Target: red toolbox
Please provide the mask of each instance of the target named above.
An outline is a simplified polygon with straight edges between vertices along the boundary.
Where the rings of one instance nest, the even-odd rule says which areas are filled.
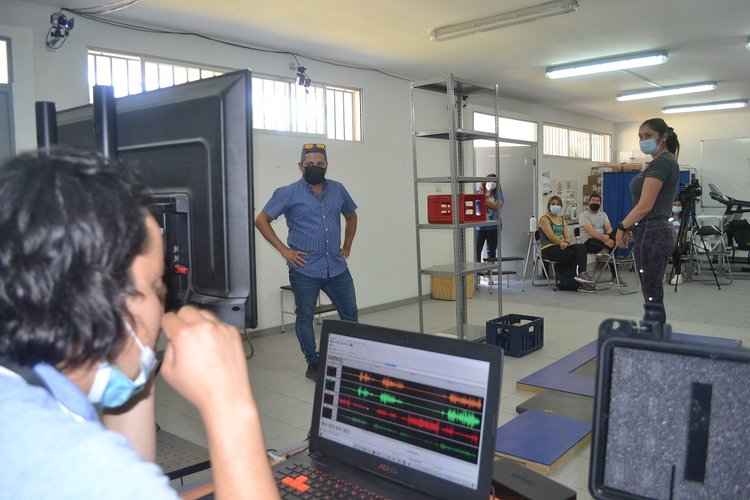
[[[483,221],[486,220],[485,197],[483,194],[461,194],[459,198],[459,223]],[[452,223],[452,195],[428,195],[427,199],[428,203],[428,222],[431,224],[448,224]]]

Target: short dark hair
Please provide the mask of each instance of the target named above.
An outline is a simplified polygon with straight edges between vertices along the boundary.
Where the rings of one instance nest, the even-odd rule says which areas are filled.
[[[300,156],[300,163],[304,162],[305,156],[306,154],[317,153],[321,153],[327,162],[327,155],[326,148],[325,144],[319,143],[309,143],[303,145]]]
[[[592,197],[593,198],[595,197],[600,199],[601,201],[601,195],[599,193],[593,192],[595,193],[591,193],[588,198],[589,202],[590,201]]]
[[[547,210],[549,211],[552,201],[557,201],[562,207],[562,200],[559,196],[555,195],[553,195],[548,199],[547,206]]]
[[[112,360],[123,347],[124,317],[128,317],[124,300],[135,292],[130,268],[136,256],[144,251],[148,240],[145,219],[149,199],[144,186],[130,168],[90,151],[67,148],[53,148],[13,158],[0,167],[0,320],[0,353],[18,364],[32,366],[39,362],[74,368],[98,360]]]

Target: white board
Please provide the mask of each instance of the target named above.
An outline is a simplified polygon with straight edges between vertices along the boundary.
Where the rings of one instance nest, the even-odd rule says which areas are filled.
[[[713,183],[724,195],[741,200],[750,200],[750,138],[736,138],[734,139],[714,139],[701,141],[701,167],[699,171],[700,181],[703,191],[702,200],[704,208],[712,208],[707,213],[714,213],[716,207],[720,207],[723,213],[724,206],[711,199],[708,184]]]

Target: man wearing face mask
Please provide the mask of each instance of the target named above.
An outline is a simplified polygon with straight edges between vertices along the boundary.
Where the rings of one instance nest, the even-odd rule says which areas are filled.
[[[592,254],[602,253],[609,254],[615,247],[616,243],[615,239],[616,231],[612,226],[606,213],[601,208],[601,198],[598,193],[594,193],[589,196],[587,209],[581,213],[579,219],[580,229],[580,238],[581,242],[586,248],[587,253]],[[610,263],[611,280],[610,284],[614,285],[618,284],[614,264]],[[627,286],[621,276],[619,282],[619,286]]]
[[[316,381],[319,360],[313,328],[314,312],[321,289],[328,296],[343,320],[358,321],[358,312],[353,279],[348,269],[347,263],[357,226],[356,205],[344,186],[339,182],[326,178],[328,164],[325,144],[304,144],[298,166],[303,177],[292,184],[278,188],[255,220],[255,225],[266,240],[281,253],[289,268],[289,278],[296,304],[295,332],[308,365],[305,376]],[[287,245],[280,241],[270,223],[281,215],[285,216],[288,229]],[[345,223],[343,244],[341,238],[341,219],[342,215]]]
[[[15,158],[0,167],[0,408],[0,476],[4,498],[35,498],[177,499],[177,494],[156,464],[155,400],[153,374],[156,363],[154,349],[161,329],[168,338],[160,375],[197,408],[205,424],[217,498],[279,498],[265,453],[259,417],[248,378],[246,362],[237,330],[207,312],[188,307],[164,315],[163,304],[164,246],[157,221],[147,211],[149,200],[144,187],[126,165],[114,163],[94,153],[71,149],[55,148]]]

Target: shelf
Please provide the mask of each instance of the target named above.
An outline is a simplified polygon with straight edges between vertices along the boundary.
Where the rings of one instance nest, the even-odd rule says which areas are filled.
[[[474,183],[481,182],[494,181],[497,179],[494,177],[486,177],[464,176],[459,176],[455,178],[457,182],[462,183]],[[428,177],[418,178],[417,181],[419,183],[452,183],[453,178],[449,176],[444,176],[440,177]]]
[[[497,138],[495,134],[491,132],[484,132],[466,129],[457,128],[454,133],[456,141],[486,140],[495,141]],[[424,138],[441,139],[445,140],[450,139],[450,131],[447,129],[437,129],[433,130],[415,131],[414,133],[416,137]]]
[[[463,276],[466,275],[475,274],[499,268],[497,263],[488,263],[466,262],[459,264],[459,274]],[[422,269],[421,273],[425,275],[436,276],[455,276],[455,268],[453,264],[446,264]]]
[[[479,227],[483,227],[496,226],[498,221],[485,221],[483,222],[475,222],[461,223],[456,226],[460,229],[467,229]],[[419,227],[421,229],[437,229],[442,230],[449,229],[453,229],[454,226],[450,223],[440,224],[431,224],[420,224]]]
[[[457,77],[453,77],[453,86],[455,94],[467,95],[495,93],[494,87],[468,81]],[[413,88],[416,89],[430,91],[445,94],[448,90],[448,77],[440,77],[433,79],[413,82]]]

